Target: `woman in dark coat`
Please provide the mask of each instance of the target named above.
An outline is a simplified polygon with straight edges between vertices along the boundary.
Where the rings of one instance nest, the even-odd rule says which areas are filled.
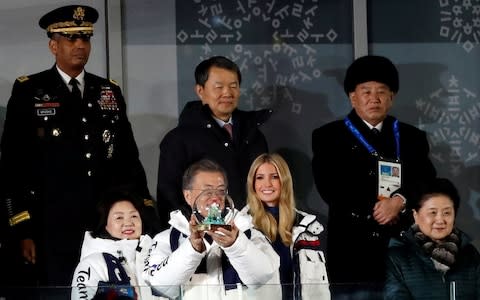
[[[390,244],[389,253],[387,261],[387,279],[385,289],[385,299],[480,299],[480,254],[472,244],[466,234],[455,227],[455,219],[460,200],[455,186],[447,179],[437,178],[420,187],[413,211],[415,223],[401,239],[393,239]]]

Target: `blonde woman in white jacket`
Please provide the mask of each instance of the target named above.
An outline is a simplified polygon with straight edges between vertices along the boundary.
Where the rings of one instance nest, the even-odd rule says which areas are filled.
[[[172,227],[155,236],[144,274],[147,282],[161,295],[173,299],[180,297],[182,299],[273,299],[278,300],[281,296],[278,268],[279,268],[279,258],[264,235],[252,228],[250,220],[247,216],[237,212],[233,222],[231,230],[220,228],[215,231],[198,231],[195,219],[192,215],[187,217],[179,210],[171,213],[169,222]],[[184,175],[183,182],[183,190],[186,202],[192,207],[194,201],[200,193],[207,191],[212,201],[224,201],[227,186],[225,173],[219,165],[209,160],[201,160],[188,168]]]
[[[72,282],[71,299],[117,299],[116,297],[123,299],[134,299],[138,300],[163,299],[154,296],[151,289],[142,278],[144,263],[153,240],[150,236],[142,233],[149,231],[147,224],[143,223],[143,199],[138,199],[135,195],[120,191],[115,191],[106,195],[99,206],[99,224],[94,231],[85,233],[81,254],[81,259],[75,270]]]
[[[272,154],[266,153],[259,156],[252,162],[247,178],[247,205],[242,211],[251,215],[254,227],[264,233],[272,242],[273,249],[280,255],[280,275],[283,293],[283,300],[330,300],[331,298],[324,254],[320,244],[320,235],[323,231],[323,225],[317,220],[316,216],[297,210],[295,202],[292,176],[287,163],[279,154]]]

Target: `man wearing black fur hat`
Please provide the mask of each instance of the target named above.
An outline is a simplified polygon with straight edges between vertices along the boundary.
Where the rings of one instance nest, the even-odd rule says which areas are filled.
[[[413,183],[436,176],[436,172],[429,158],[429,147],[425,132],[407,124],[398,121],[395,117],[388,115],[399,88],[398,70],[389,59],[379,56],[364,56],[354,61],[347,70],[344,82],[344,88],[353,108],[351,112],[343,119],[332,122],[313,131],[312,138],[313,159],[312,164],[314,177],[317,189],[323,199],[329,206],[327,250],[327,268],[332,285],[333,296],[339,299],[383,299],[381,293],[385,274],[384,259],[390,237],[398,235],[411,221],[406,213]]]
[[[139,155],[130,124],[127,118],[125,102],[119,87],[114,81],[99,77],[84,70],[91,50],[90,38],[93,34],[93,25],[98,19],[98,13],[94,8],[81,5],[71,5],[56,9],[43,16],[38,23],[46,31],[49,39],[48,47],[55,58],[55,64],[51,69],[32,75],[18,77],[14,84],[11,97],[8,103],[5,125],[1,143],[0,178],[2,202],[6,203],[11,231],[23,260],[21,264],[28,274],[20,274],[23,285],[37,284],[46,285],[70,285],[74,269],[79,258],[83,233],[95,223],[95,206],[104,190],[117,186],[123,186],[147,199],[151,199],[147,186],[145,173],[139,159]],[[153,206],[153,200],[145,200],[146,205]],[[32,274],[36,275],[32,283],[27,280]]]

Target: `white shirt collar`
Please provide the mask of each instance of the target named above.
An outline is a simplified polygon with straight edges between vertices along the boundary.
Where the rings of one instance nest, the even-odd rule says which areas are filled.
[[[212,116],[220,127],[222,127],[227,123],[231,124],[233,127],[233,122],[232,115],[227,122],[223,121],[224,120],[219,119],[212,115]]]
[[[375,126],[372,125],[366,121],[362,119],[363,122],[368,126],[370,130],[373,128],[375,128],[379,130],[380,131],[382,130],[383,126],[383,121],[378,124]]]
[[[71,88],[72,88],[69,84],[71,77],[59,68],[57,64],[56,66],[57,70],[65,83],[71,92]],[[77,76],[75,78],[79,83],[79,88],[83,95],[83,93],[85,82],[84,78],[85,76],[85,72],[83,69],[82,72]]]

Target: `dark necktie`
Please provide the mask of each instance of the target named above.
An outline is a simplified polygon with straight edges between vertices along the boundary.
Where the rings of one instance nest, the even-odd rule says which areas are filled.
[[[381,152],[381,147],[382,149],[381,142],[381,131],[376,128],[372,128],[371,131],[371,135],[370,140],[372,145],[376,150]]]
[[[225,130],[229,133],[231,140],[233,136],[233,131],[232,124],[228,123],[225,123],[223,127],[225,128]]]
[[[371,130],[371,132],[372,132],[374,136],[378,137],[380,135],[380,131],[376,128],[374,126]]]
[[[71,92],[73,97],[76,99],[82,99],[81,92],[78,86],[79,84],[79,82],[74,78],[72,78],[69,83],[72,87],[72,88]]]

